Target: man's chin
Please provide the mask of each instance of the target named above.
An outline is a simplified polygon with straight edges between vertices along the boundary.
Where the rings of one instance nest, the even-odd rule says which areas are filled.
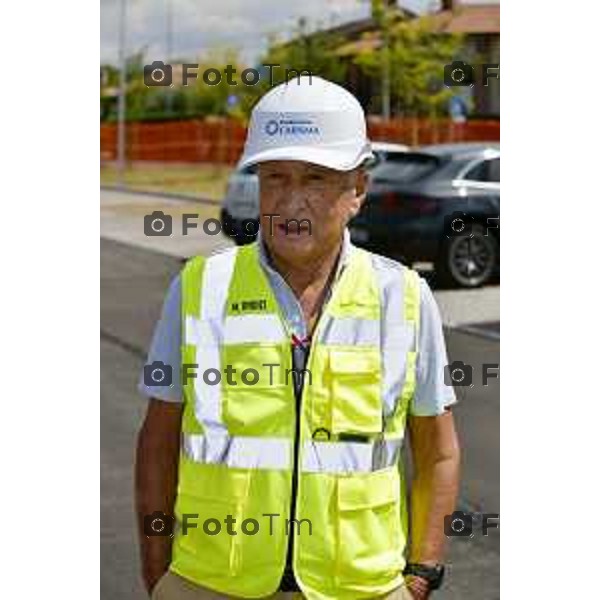
[[[310,258],[315,252],[317,245],[315,240],[312,236],[300,234],[300,235],[290,233],[286,237],[273,238],[268,245],[271,247],[274,253],[291,262],[297,262],[301,260]]]

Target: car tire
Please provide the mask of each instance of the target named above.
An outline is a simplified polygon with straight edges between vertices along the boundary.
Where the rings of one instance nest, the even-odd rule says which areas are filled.
[[[222,231],[228,237],[238,246],[246,245],[252,243],[257,239],[257,235],[248,235],[243,233],[241,224],[242,222],[233,218],[225,209],[222,209],[220,218]]]
[[[486,235],[486,229],[482,226],[477,224],[472,227],[470,235],[452,237],[444,239],[436,266],[436,278],[444,285],[453,287],[474,288],[484,285],[494,276],[499,258],[499,248],[497,239],[491,234]]]

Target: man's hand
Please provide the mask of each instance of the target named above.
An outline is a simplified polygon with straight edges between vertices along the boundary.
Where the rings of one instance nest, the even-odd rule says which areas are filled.
[[[168,563],[164,566],[153,564],[145,564],[142,570],[142,575],[144,583],[145,588],[149,596],[151,596],[153,590],[160,578],[167,572],[168,568]]]
[[[406,577],[406,584],[407,588],[415,600],[426,600],[429,596],[429,586],[428,582],[424,578],[411,575]]]

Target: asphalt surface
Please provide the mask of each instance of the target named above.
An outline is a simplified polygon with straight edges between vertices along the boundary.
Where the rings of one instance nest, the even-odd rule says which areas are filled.
[[[219,216],[219,205],[204,199],[193,200],[174,195],[160,195],[153,193],[133,193],[129,191],[101,189],[101,234],[104,238],[182,259],[198,254],[204,254],[233,245],[233,241],[221,233],[214,233],[215,222],[209,227],[205,228],[209,220]],[[499,286],[491,285],[476,289],[459,291],[439,288],[433,271],[425,269],[421,272],[436,292],[436,297],[444,325],[454,328],[462,327],[490,339],[499,339],[498,333],[481,325],[485,323],[499,322]],[[146,235],[147,220],[161,210],[166,225],[162,235]],[[186,218],[190,219],[190,228],[182,226]],[[473,330],[470,326],[477,326],[477,331]]]
[[[146,400],[136,392],[137,380],[145,359],[145,353],[170,279],[180,269],[180,259],[148,249],[125,244],[115,240],[101,239],[101,379],[101,598],[108,600],[142,599],[146,597],[141,585],[133,508],[133,462],[136,433],[144,413]],[[473,365],[473,387],[458,388],[459,403],[455,410],[463,451],[463,471],[460,507],[465,511],[499,513],[499,381],[492,378],[486,388],[481,385],[481,364],[499,362],[499,341],[446,328],[446,336],[450,362],[457,360]],[[434,597],[444,600],[491,600],[499,598],[499,531],[491,530],[488,538],[481,535],[481,524],[475,519],[472,538],[450,538],[448,547],[446,584]]]

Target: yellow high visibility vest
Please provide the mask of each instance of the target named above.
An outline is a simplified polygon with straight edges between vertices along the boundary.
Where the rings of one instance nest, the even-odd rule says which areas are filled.
[[[187,579],[225,594],[249,598],[266,596],[276,592],[284,568],[290,527],[294,527],[293,569],[304,596],[317,600],[354,600],[387,593],[402,583],[407,522],[400,454],[408,406],[414,392],[419,318],[419,278],[415,272],[403,266],[396,285],[389,288],[384,305],[370,253],[354,248],[314,332],[302,395],[301,414],[297,414],[293,388],[290,337],[270,285],[259,263],[256,243],[188,262],[182,273],[183,330],[182,364],[199,365],[194,378],[185,366],[181,456],[175,513],[177,521],[170,569]],[[289,520],[293,478],[296,482],[295,523]]]

